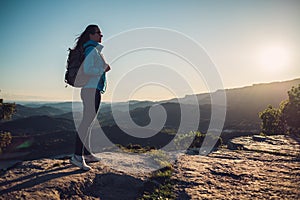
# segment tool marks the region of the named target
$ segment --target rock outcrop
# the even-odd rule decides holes
[[[180,158],[176,164],[173,179],[176,183],[175,190],[180,198],[178,199],[300,199],[300,146],[296,141],[288,137],[281,135],[268,137],[264,142],[259,142],[252,139],[252,137],[242,137],[233,139],[230,143],[236,147],[240,147],[240,150],[236,150],[220,149],[206,156],[192,155],[185,155]]]

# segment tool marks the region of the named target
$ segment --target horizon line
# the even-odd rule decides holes
[[[0,99],[3,99],[3,102],[12,103],[22,103],[20,102],[27,103],[33,102],[40,103],[54,103],[73,102],[81,102],[81,100],[75,100],[75,101],[71,99],[59,100],[61,99],[45,99],[45,97],[40,97],[36,96],[32,99],[12,99],[0,96]],[[239,89],[252,86],[259,85],[268,84],[285,82],[294,81],[300,79],[300,77],[294,77],[296,78],[285,80],[275,80],[271,82],[263,82],[253,83],[249,85],[245,85],[233,87],[226,88],[222,89],[218,89],[212,92],[205,91],[200,93],[194,94],[186,94],[182,97],[181,98],[192,95],[199,95],[204,94],[213,93],[218,91],[235,89]],[[123,103],[132,101],[136,101],[140,102],[147,101],[155,102],[172,100],[175,98],[170,98],[168,99],[151,100],[141,99],[134,99],[126,101],[117,101],[113,102],[107,101],[102,101],[102,103]],[[34,96],[27,96],[32,98]],[[35,100],[33,99],[37,99],[40,98],[39,100]],[[18,96],[23,96],[21,95],[15,95]],[[8,95],[11,96],[15,96],[13,95]]]

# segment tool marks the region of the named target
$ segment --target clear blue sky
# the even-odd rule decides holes
[[[99,25],[104,35],[103,40],[127,30],[146,27],[158,27],[170,29],[183,33],[196,41],[203,46],[216,65],[221,76],[225,88],[239,87],[256,83],[286,80],[300,77],[300,1],[255,0],[243,1],[231,1],[169,0],[160,1],[156,0],[148,1],[75,1],[59,0],[47,1],[29,0],[25,1],[11,0],[2,0],[0,4],[0,22],[1,26],[0,37],[0,81],[1,97],[13,100],[72,100],[72,88],[64,88],[63,79],[68,48],[73,46],[75,37],[84,30],[87,25],[94,23]],[[170,97],[166,95],[143,95],[142,90],[133,97],[140,99],[156,100]],[[112,71],[107,75],[110,86],[115,81],[115,77],[122,70],[112,64]],[[103,96],[104,101],[109,101],[112,93],[108,93]],[[204,92],[206,88],[197,88],[195,92]]]

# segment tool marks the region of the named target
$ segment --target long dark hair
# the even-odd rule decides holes
[[[77,40],[76,44],[74,48],[75,49],[79,48],[83,48],[83,44],[87,42],[89,39],[90,41],[89,34],[95,34],[97,28],[98,29],[100,28],[96,25],[92,25],[94,24],[87,26],[85,30],[80,35],[80,36],[75,39],[75,41]]]

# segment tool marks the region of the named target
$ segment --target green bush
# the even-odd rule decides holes
[[[272,105],[269,105],[265,110],[259,113],[259,116],[262,121],[261,128],[261,132],[266,135],[271,135],[280,134],[284,133],[284,123],[282,119],[282,112],[280,109],[274,108],[273,109]]]
[[[12,137],[10,133],[8,132],[0,132],[0,153],[2,153],[3,149],[4,149],[11,143]]]
[[[184,134],[179,135],[174,141],[177,148],[178,149],[195,148],[199,148],[202,146],[208,146],[213,142],[217,141],[214,147],[216,147],[222,144],[222,139],[218,136],[216,136],[212,133],[205,133],[207,134],[202,133],[199,131],[191,131],[191,132]],[[205,138],[207,138],[206,139],[205,143],[203,143]],[[192,140],[192,144],[191,142]]]
[[[15,109],[16,105],[13,103],[3,103],[3,99],[0,99],[0,121],[4,119],[4,120],[9,119],[10,119],[13,113],[15,113]],[[0,153],[2,153],[3,149],[7,147],[11,142],[12,138],[11,134],[8,132],[6,132],[0,131]]]
[[[291,133],[300,135],[300,85],[299,83],[298,87],[292,87],[292,88],[288,93],[289,98],[283,106],[282,111],[284,122],[285,122],[289,132]]]
[[[261,129],[262,133],[266,135],[283,134],[289,134],[287,133],[295,134],[300,136],[300,83],[297,87],[292,87],[288,92],[288,100],[285,100],[280,103],[279,108],[275,108],[270,105],[263,111],[259,113],[259,116],[262,121],[261,125]]]
[[[14,114],[15,112],[15,107],[16,107],[15,103],[3,103],[3,99],[0,99],[0,120],[3,120],[10,119],[13,113]]]

